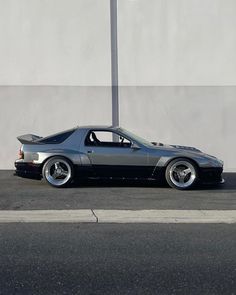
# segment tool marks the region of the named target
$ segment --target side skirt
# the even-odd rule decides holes
[[[123,166],[101,165],[95,166],[75,166],[75,177],[85,179],[93,179],[116,180],[146,180],[162,182],[165,180],[165,169],[164,167],[142,166]]]

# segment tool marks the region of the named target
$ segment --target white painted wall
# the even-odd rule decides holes
[[[236,24],[236,0],[118,0],[119,67],[120,71],[119,76],[120,85],[148,85],[152,86],[163,85],[236,85],[236,36],[235,32]],[[96,85],[110,85],[110,37],[109,0],[0,0],[0,85]]]
[[[196,147],[209,154],[214,155],[225,161],[225,171],[236,171],[235,147],[236,141],[236,119],[235,115],[236,111],[236,86],[232,87],[205,87],[190,86],[160,87],[121,87],[120,90],[121,99],[120,103],[121,111],[121,125],[141,135],[148,140],[172,144],[192,146]]]
[[[110,84],[110,29],[109,0],[0,0],[0,85],[104,85]]]
[[[236,0],[136,0],[118,0],[119,6],[119,53],[120,85],[144,85],[155,86],[160,85],[231,85],[236,85]]]
[[[121,125],[138,133],[151,140],[190,145],[198,147],[225,160],[226,171],[236,171],[236,160],[234,156],[235,137],[236,85],[236,0],[118,0],[118,26],[120,102]],[[19,145],[15,136],[26,133],[45,135],[81,124],[111,124],[110,51],[109,0],[0,0],[0,134],[3,144],[0,145],[0,169],[12,169]]]

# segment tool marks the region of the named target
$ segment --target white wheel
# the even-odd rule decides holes
[[[73,168],[69,161],[64,158],[60,157],[53,157],[48,160],[45,164],[43,168],[43,176],[46,181],[51,185],[55,187],[63,187],[70,183],[73,177]]]
[[[166,172],[166,179],[169,185],[174,188],[181,190],[185,190],[193,187],[197,181],[198,180],[197,169],[195,165],[189,160],[180,158],[180,159],[173,160],[167,167]]]

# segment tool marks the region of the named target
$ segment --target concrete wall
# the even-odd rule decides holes
[[[141,86],[137,87],[124,86],[120,88],[120,121],[122,126],[152,141],[195,146],[206,152],[217,156],[225,161],[225,167],[227,171],[236,171],[236,162],[234,154],[236,127],[235,121],[236,93],[236,87],[197,87],[181,86],[169,87]],[[1,121],[0,130],[1,137],[0,154],[1,169],[13,168],[13,163],[16,157],[20,144],[16,139],[18,135],[32,133],[44,136],[78,125],[91,124],[111,125],[111,94],[110,87],[48,86],[6,86],[0,88],[0,99],[1,103],[0,114]]]
[[[194,146],[207,153],[212,154],[224,160],[226,171],[236,171],[235,147],[236,141],[235,135],[236,133],[235,115],[236,107],[236,86],[232,87],[205,86],[201,87],[197,86],[176,86],[172,87],[166,86],[156,87],[144,86],[142,87],[121,87],[120,91],[121,97],[121,125],[141,135],[151,141],[183,145]]]
[[[236,160],[234,156],[235,137],[236,83],[236,1],[229,0],[118,0],[118,26],[119,68],[121,125],[151,140],[196,146],[225,160],[226,171],[236,171]],[[0,0],[0,134],[2,142],[0,146],[0,169],[12,168],[19,146],[15,136],[29,132],[45,135],[81,124],[111,124],[110,51],[109,0]]]
[[[74,85],[108,85],[110,81],[110,31],[109,0],[0,0],[0,85]]]
[[[155,86],[160,85],[198,85],[236,85],[236,6],[236,0],[132,0],[118,0],[119,6],[119,51],[120,85],[144,85]]]
[[[103,124],[110,125],[111,119],[111,111],[110,87],[93,87],[39,86],[6,86],[0,88],[0,99],[1,103],[0,114],[0,118],[1,122],[0,127],[1,142],[0,149],[0,169],[12,169],[14,166],[14,162],[18,155],[20,144],[16,137],[23,134],[31,133],[42,136],[45,136],[74,127],[79,125],[98,124]]]

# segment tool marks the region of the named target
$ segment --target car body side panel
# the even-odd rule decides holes
[[[73,164],[78,165],[87,164],[91,164],[88,157],[80,152],[80,146],[82,138],[84,133],[83,130],[78,129],[66,140],[60,144],[42,144],[38,145],[32,144],[23,144],[24,158],[24,162],[32,162],[36,164],[41,164],[48,158],[54,156],[62,156],[66,157],[71,160]]]
[[[147,152],[140,149],[141,150],[134,150],[130,148],[119,148],[90,147],[85,147],[81,149],[83,154],[88,156],[93,166],[94,165],[126,165],[137,166],[135,165],[142,166],[148,166],[148,154]]]

